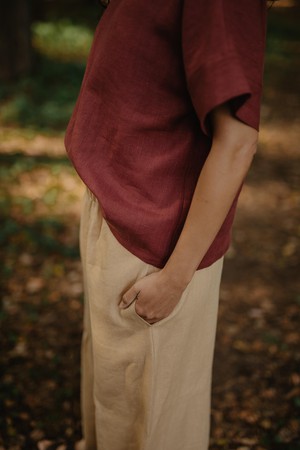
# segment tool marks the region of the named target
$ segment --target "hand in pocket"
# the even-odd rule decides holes
[[[173,310],[179,301],[183,293],[184,288],[178,286],[168,278],[162,270],[150,274],[136,281],[122,296],[119,307],[125,309],[135,300],[135,309],[137,314],[149,323],[152,324],[157,322],[167,317]]]

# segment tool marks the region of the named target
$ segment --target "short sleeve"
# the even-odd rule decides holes
[[[267,6],[265,0],[184,0],[183,5],[182,28],[182,46],[184,66],[189,93],[200,122],[200,126],[206,135],[211,135],[211,129],[209,121],[209,114],[212,109],[225,102],[229,102],[233,114],[240,120],[258,130],[259,128],[265,46]]]

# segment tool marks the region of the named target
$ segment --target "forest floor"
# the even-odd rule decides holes
[[[213,376],[211,441],[210,450],[300,450],[300,258],[299,253],[300,231],[300,166],[299,151],[300,135],[299,100],[297,82],[299,78],[299,58],[292,65],[290,59],[299,55],[299,32],[297,45],[294,36],[282,47],[280,53],[272,52],[272,45],[279,46],[280,36],[271,40],[266,67],[266,80],[263,103],[259,148],[240,197],[231,246],[226,258],[222,282]],[[44,439],[73,443],[81,437],[79,395],[80,369],[80,345],[82,326],[83,288],[78,246],[79,214],[84,187],[66,157],[62,131],[50,134],[10,125],[0,125],[0,216],[1,298],[0,319],[1,323],[0,450],[36,449],[38,442]],[[274,12],[272,24],[285,32],[299,17],[299,8],[283,8],[280,13]]]

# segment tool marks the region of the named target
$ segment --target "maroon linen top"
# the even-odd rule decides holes
[[[117,240],[127,249],[145,262],[161,268],[170,256],[182,229],[200,171],[210,150],[212,141],[209,113],[216,105],[229,101],[233,115],[258,130],[262,87],[266,23],[266,0],[111,0],[96,29],[79,95],[65,134],[65,148],[79,175],[99,201],[104,217]],[[224,255],[230,244],[230,235],[238,194],[220,230],[198,268],[207,267]]]

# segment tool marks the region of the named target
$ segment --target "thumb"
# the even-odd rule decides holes
[[[138,296],[139,292],[136,288],[137,287],[133,286],[124,294],[123,295],[121,301],[118,306],[122,309],[124,309],[128,307]]]

